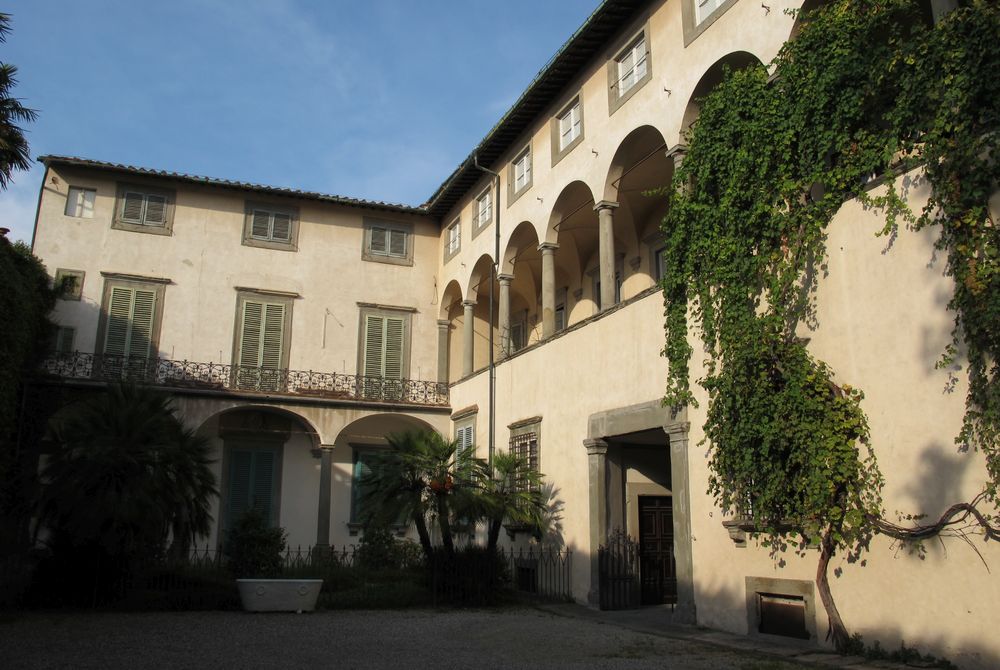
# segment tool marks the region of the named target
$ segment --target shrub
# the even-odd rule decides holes
[[[237,578],[273,578],[281,574],[283,566],[283,553],[286,548],[286,533],[282,527],[270,527],[266,518],[260,511],[251,508],[243,514],[229,533],[226,548],[230,572]]]

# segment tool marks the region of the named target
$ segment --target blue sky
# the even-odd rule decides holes
[[[12,14],[12,32],[0,49],[0,61],[17,65],[19,84],[13,93],[39,112],[39,120],[27,127],[33,158],[46,154],[70,155],[180,172],[408,204],[423,203],[511,105],[546,62],[597,6],[600,0],[369,0],[362,2],[339,0],[149,0],[16,0],[1,10]],[[0,226],[12,228],[11,238],[30,240],[42,169],[38,164],[31,172],[18,174],[8,191],[0,194]]]

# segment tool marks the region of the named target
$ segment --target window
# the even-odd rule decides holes
[[[65,300],[74,300],[79,301],[82,297],[82,289],[85,276],[85,271],[73,270],[59,268],[56,271],[54,286],[58,293],[59,298]]]
[[[294,296],[283,294],[244,290],[237,295],[237,309],[233,359],[235,363],[234,375],[237,388],[256,391],[279,391],[284,387],[282,371],[288,368],[288,355],[291,333],[292,304]]]
[[[116,229],[167,235],[172,234],[172,224],[174,192],[142,185],[126,184],[119,184],[115,212],[112,227]]]
[[[96,195],[96,190],[92,189],[70,186],[68,192],[65,210],[65,215],[68,216],[82,218],[93,218]]]
[[[566,308],[568,297],[568,287],[564,287],[557,292],[557,301],[554,314],[555,320],[555,331],[558,332],[564,330],[567,324],[566,319]]]
[[[648,29],[644,27],[639,33],[635,35],[608,65],[609,91],[609,104],[611,114],[615,111],[629,98],[651,78],[651,58],[647,42]]]
[[[375,510],[371,506],[371,502],[368,498],[372,483],[373,475],[378,475],[383,462],[385,448],[358,446],[352,445],[354,456],[352,472],[350,519],[348,524],[351,535],[356,535]],[[405,511],[393,523],[395,530],[400,534],[404,533],[409,521]]]
[[[365,218],[364,223],[364,244],[362,256],[363,260],[393,264],[406,265],[412,265],[413,261],[412,240],[412,225]]]
[[[53,347],[54,353],[70,353],[74,351],[75,332],[75,328],[72,327],[58,326],[54,335]]]
[[[666,271],[666,264],[665,247],[661,247],[654,250],[653,255],[653,268],[654,276],[657,282],[662,281]]]
[[[694,0],[696,7],[696,24],[700,24],[707,18],[724,4],[727,0]]]
[[[298,213],[296,208],[247,201],[242,245],[257,247],[291,251],[296,250],[298,227]]]
[[[399,400],[403,398],[403,380],[408,377],[409,350],[410,314],[404,311],[368,308],[361,311],[361,345],[359,353],[359,368],[363,377],[362,391],[365,398],[384,400]]]
[[[447,227],[446,236],[444,260],[446,261],[455,256],[460,251],[461,245],[461,224],[460,219],[456,219]]]
[[[158,351],[158,342],[165,284],[170,280],[108,274],[106,278],[97,335],[96,352],[102,358],[101,365],[103,374],[120,375],[127,377],[140,376],[145,372],[148,357],[155,357]]]
[[[540,473],[539,439],[540,435],[540,417],[534,418],[512,424],[509,427],[511,431],[509,449],[512,455],[521,459],[527,464],[529,472]],[[514,484],[517,491],[538,491],[537,484],[532,482],[527,476],[521,475]]]
[[[583,109],[579,93],[553,119],[551,127],[552,161],[553,166],[558,162],[583,140]]]
[[[511,323],[510,340],[511,352],[515,352],[523,349],[526,345],[527,336],[526,323],[526,313],[517,320]]]
[[[279,521],[278,508],[280,481],[281,448],[270,445],[253,445],[241,444],[227,448],[228,467],[226,471],[227,481],[224,514],[224,529],[231,529],[244,513],[251,508],[261,512],[271,526],[277,526]]]
[[[529,145],[520,151],[511,163],[508,176],[508,206],[514,202],[518,197],[529,189],[532,184],[532,164],[531,147]]]
[[[476,200],[475,205],[475,211],[473,229],[474,234],[481,230],[492,222],[493,217],[492,191],[488,188],[480,194]]]
[[[455,438],[458,443],[457,453],[468,452],[471,457],[475,452],[475,414],[471,417],[463,419],[455,422]]]

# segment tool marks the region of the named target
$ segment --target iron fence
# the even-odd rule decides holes
[[[422,380],[399,379],[328,372],[307,371],[173,360],[161,358],[73,352],[51,354],[41,365],[42,374],[61,378],[107,382],[131,381],[170,388],[216,390],[302,396],[334,400],[347,400],[404,403],[421,405],[444,406],[449,405],[449,389],[446,383]]]
[[[458,595],[457,590],[486,592],[497,587],[547,599],[572,600],[572,551],[530,547],[526,549],[500,548],[494,557],[490,557],[483,551],[477,560],[470,560],[459,551],[459,559],[449,562],[440,562],[428,571],[433,592],[442,596]],[[333,569],[366,570],[363,554],[356,545],[287,548],[282,556],[282,577],[322,577]],[[177,566],[206,574],[226,573],[226,555],[215,547],[193,548],[188,557]],[[397,557],[392,567],[397,570],[420,570],[428,567],[422,554],[404,554]]]
[[[600,609],[607,610],[634,609],[640,607],[640,555],[638,543],[621,530],[616,530],[609,538],[607,543],[600,545],[598,552],[599,573]]]

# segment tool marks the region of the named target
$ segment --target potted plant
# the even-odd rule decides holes
[[[262,512],[250,508],[239,520],[229,534],[227,545],[229,568],[236,579],[243,607],[246,611],[299,612],[314,610],[323,579],[290,579],[280,578],[283,566],[283,553],[286,547],[286,535],[283,528],[270,526]]]

